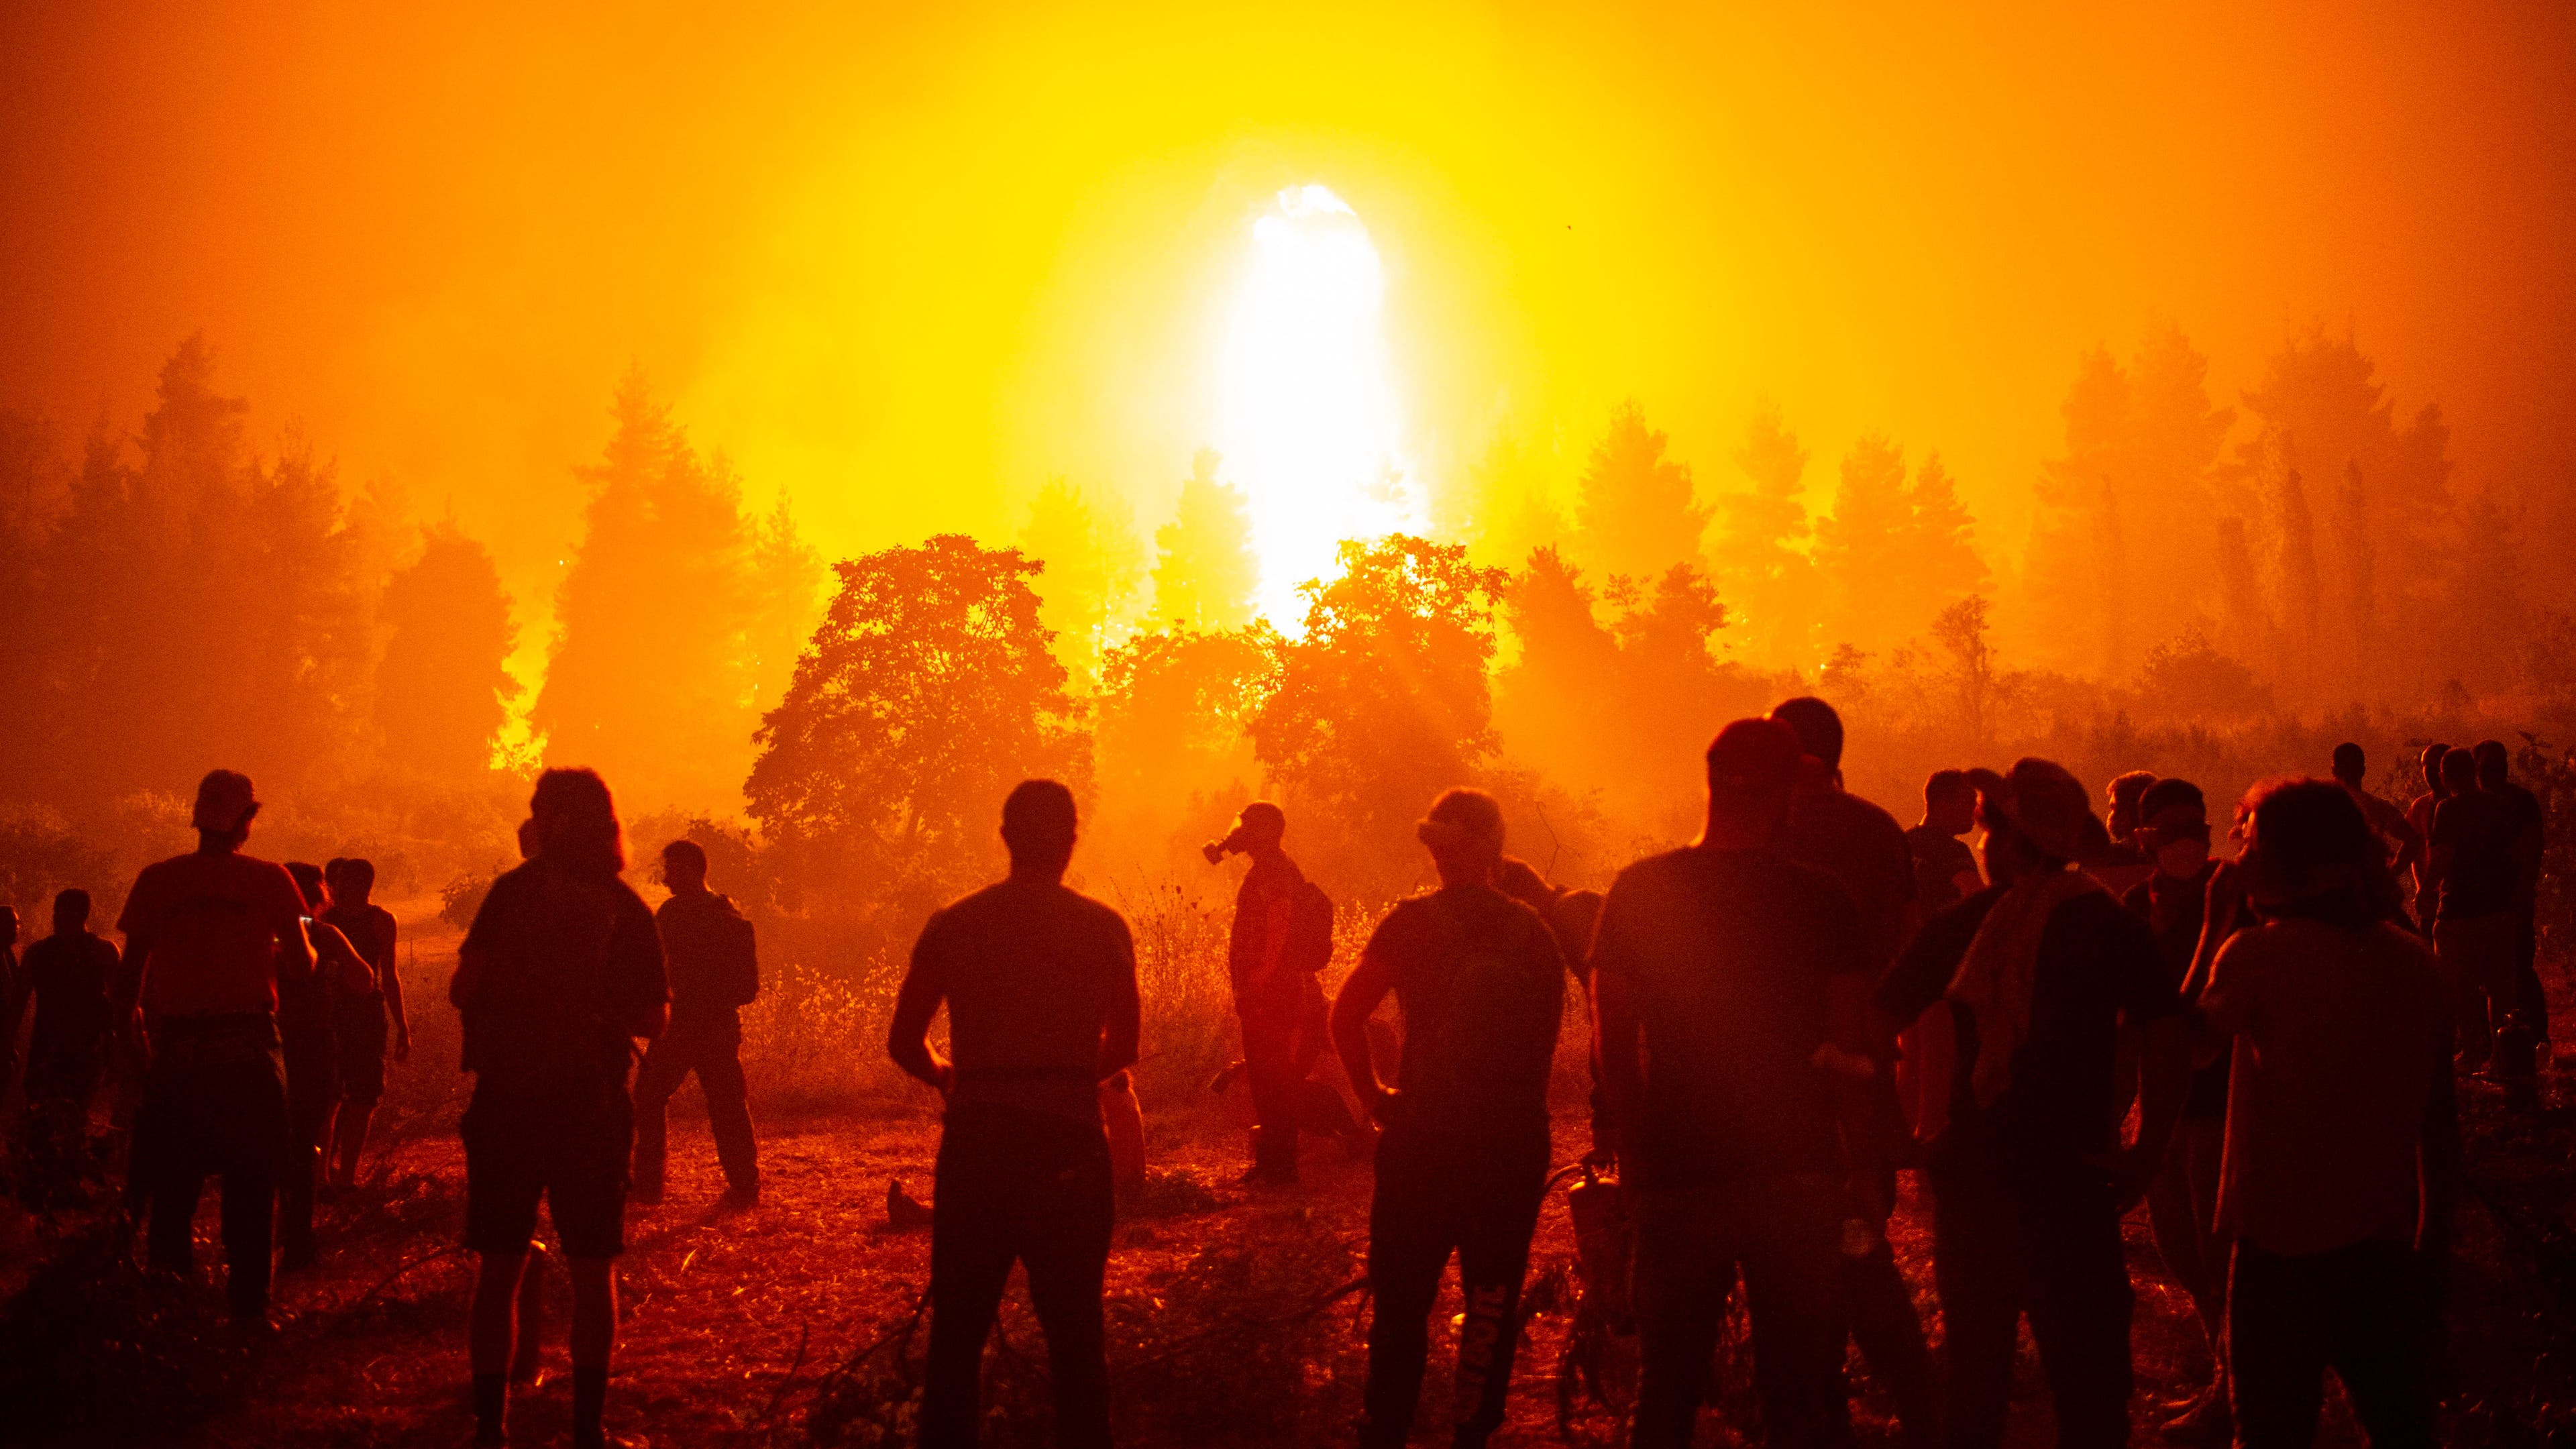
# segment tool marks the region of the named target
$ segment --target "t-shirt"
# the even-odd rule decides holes
[[[1100,1116],[1097,1088],[1104,1030],[1114,1013],[1132,1010],[1137,991],[1132,936],[1116,910],[1061,885],[1007,880],[967,896],[930,917],[913,949],[907,985],[926,984],[947,1002],[950,1054],[958,1078],[950,1102],[999,1104],[1097,1123]]]
[[[2416,938],[2386,923],[2356,931],[2306,919],[2286,919],[2238,932],[2219,953],[2200,1007],[2214,1027],[2234,1034],[2232,1087],[2218,1211],[2222,1231],[2280,1254],[2316,1254],[2371,1239],[2411,1244],[2416,1236],[2420,1192],[2419,1149],[2436,1073],[2447,1073],[2452,1040],[2438,966]]]
[[[34,998],[35,1018],[29,1046],[27,1082],[29,1095],[41,1095],[49,1083],[60,1082],[84,1088],[97,1071],[110,1025],[110,987],[120,962],[116,947],[108,941],[85,930],[74,933],[51,935],[28,946],[21,964],[23,977]]]
[[[1641,1187],[1668,1188],[1724,1184],[1777,1175],[1837,1172],[1841,1160],[1828,1083],[1812,1059],[1830,1035],[1828,981],[1871,969],[1870,947],[1849,894],[1833,876],[1767,850],[1729,851],[1687,848],[1648,858],[1622,871],[1604,900],[1590,965],[1596,981],[1617,977],[1636,1006],[1641,1042],[1603,1043],[1603,1051],[1639,1051],[1644,1089],[1621,1166]]]
[[[647,1035],[668,996],[662,950],[650,911],[629,885],[612,874],[558,869],[541,856],[498,876],[470,926],[460,953],[481,953],[478,981],[464,1008],[465,1068],[478,1074],[479,1087],[562,1093],[622,1091],[635,1037]]]
[[[1871,802],[1833,786],[1799,791],[1773,845],[1784,858],[1827,872],[1839,881],[1861,914],[1872,970],[1882,969],[1902,945],[1907,931],[1909,910],[1919,894],[1913,856],[1904,831],[1892,815]]]
[[[2009,1084],[1989,1107],[1977,1106],[1971,1080],[1978,1049],[1973,1013],[1956,1011],[1957,1044],[1949,1124],[1934,1148],[1936,1160],[1988,1166],[2023,1164],[2063,1167],[2114,1146],[2115,1048],[2119,1024],[2171,1016],[2182,1010],[2149,928],[2106,892],[2088,891],[2057,905],[2041,932],[2033,979],[2027,1036],[2012,1058]],[[1979,928],[2006,888],[1992,885],[1928,922],[1881,981],[1873,1000],[1897,1021],[1909,1023],[1942,1000]]]
[[[2191,878],[2177,879],[2160,871],[2130,889],[2122,901],[2126,908],[2148,924],[2155,937],[2158,959],[2166,984],[2180,993],[2195,957],[2206,913],[2208,887],[2219,866],[2213,859]],[[2212,1065],[2194,1071],[2186,1104],[2186,1116],[2212,1121],[2224,1115],[2230,1062],[2223,1053]]]
[[[2544,810],[2535,794],[2517,783],[2506,781],[2493,792],[2507,803],[2516,835],[2517,849],[2517,867],[2515,908],[2526,911],[2532,908],[2537,886],[2538,866],[2545,844],[2546,822]]]
[[[1565,966],[1553,933],[1530,906],[1488,886],[1443,888],[1399,902],[1377,926],[1365,955],[1388,962],[1404,1027],[1397,1085],[1403,1097],[1406,1124],[1445,1134],[1486,1138],[1535,1135],[1543,1140],[1547,1129],[1547,1093],[1563,1003]]]
[[[2513,908],[2519,891],[2520,865],[2517,853],[2519,826],[2513,804],[2499,795],[2476,789],[2454,795],[2440,803],[2435,812],[2433,847],[2449,851],[2442,882],[2437,921],[2453,921],[2505,913]]]
[[[702,890],[687,894],[675,894],[658,909],[655,917],[663,939],[674,1019],[731,1019],[739,1008],[730,976],[737,954],[750,945],[751,928],[728,896]]]
[[[1973,851],[1963,840],[1925,823],[1904,832],[1914,865],[1918,896],[1927,917],[1949,908],[1964,897],[1957,882],[1961,875],[1977,876],[1978,868]]]
[[[270,1013],[277,1007],[275,946],[280,936],[297,929],[306,905],[292,876],[281,865],[231,852],[198,851],[146,866],[130,891],[117,928],[130,938],[143,935],[149,942],[149,960],[127,964],[142,975],[142,1002],[148,1012],[160,1017]]]

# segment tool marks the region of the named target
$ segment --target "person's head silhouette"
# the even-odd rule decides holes
[[[541,773],[530,801],[530,819],[521,829],[522,851],[557,868],[586,873],[619,874],[626,864],[621,828],[609,789],[598,774],[586,768],[552,768]]]
[[[661,853],[663,883],[675,894],[692,894],[705,889],[708,862],[703,847],[688,839],[676,839],[666,844]]]
[[[260,807],[251,779],[237,771],[218,769],[206,773],[199,786],[192,810],[192,824],[200,836],[200,849],[226,851],[239,850]]]
[[[92,909],[91,897],[87,891],[74,887],[61,890],[53,900],[52,915],[54,932],[58,935],[71,935],[84,931]]]
[[[1417,837],[1431,855],[1444,884],[1489,883],[1502,855],[1506,829],[1501,808],[1491,795],[1478,790],[1457,787],[1441,794],[1416,828]]]
[[[1827,775],[1838,778],[1845,741],[1844,725],[1834,708],[1819,698],[1805,696],[1783,701],[1771,711],[1769,719],[1789,727],[1804,754],[1818,761]]]
[[[1705,757],[1708,798],[1707,830],[1702,842],[1714,849],[1744,849],[1765,845],[1787,816],[1804,758],[1811,754],[1791,727],[1779,720],[1742,718],[1727,725],[1710,745]]]
[[[1011,874],[1017,879],[1060,880],[1069,863],[1077,835],[1077,814],[1073,793],[1062,783],[1048,779],[1030,779],[1013,788],[1002,808],[1001,834],[1011,859]]]

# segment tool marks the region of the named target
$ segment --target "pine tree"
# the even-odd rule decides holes
[[[1920,615],[1928,620],[1966,596],[1983,594],[1989,583],[1989,572],[1976,546],[1974,518],[1957,497],[1956,486],[1936,452],[1928,453],[1917,469],[1907,496],[1909,513],[1905,571],[1911,596],[1898,622]]]
[[[2284,468],[2276,493],[2276,508],[2281,541],[2279,594],[2285,623],[2283,656],[2276,662],[2276,674],[2301,702],[2316,703],[2323,683],[2315,664],[2322,639],[2322,586],[2312,514],[2298,469]]]
[[[1870,434],[1858,439],[1844,459],[1833,512],[1817,524],[1816,564],[1832,603],[1832,637],[1837,641],[1873,647],[1914,633],[1929,622],[1889,618],[1890,581],[1901,581],[1907,573],[1906,551],[1912,524],[1902,450],[1882,435]]]
[[[376,676],[374,707],[388,763],[400,771],[452,783],[471,782],[490,771],[496,742],[521,687],[504,666],[517,641],[510,601],[489,552],[448,520],[424,531],[420,554],[387,581],[379,612],[388,636]]]
[[[1158,558],[1151,575],[1157,623],[1181,623],[1205,632],[1240,628],[1252,620],[1260,567],[1252,546],[1247,501],[1238,489],[1215,479],[1219,455],[1209,448],[1194,455],[1192,476],[1183,482],[1175,518],[1155,531]]]
[[[1658,579],[1675,563],[1697,563],[1711,510],[1694,503],[1692,476],[1686,465],[1666,457],[1667,435],[1649,427],[1639,406],[1631,401],[1614,410],[1603,439],[1595,445],[1579,478],[1575,518],[1577,554],[1604,571],[1642,581]]]
[[[756,718],[782,700],[799,655],[819,618],[828,573],[818,552],[803,539],[794,520],[786,490],[779,489],[770,513],[752,521],[748,572],[751,598],[746,632],[749,694],[745,709]]]
[[[1515,569],[1527,566],[1535,550],[1561,547],[1571,528],[1551,495],[1546,454],[1507,432],[1497,434],[1480,460],[1467,471],[1465,488],[1449,490],[1464,501],[1450,505],[1446,513],[1452,532],[1441,541],[1463,543],[1479,562]]]
[[[1713,579],[1730,605],[1751,658],[1767,667],[1805,669],[1817,663],[1816,575],[1808,550],[1813,532],[1803,497],[1803,474],[1808,456],[1775,407],[1767,404],[1757,412],[1734,460],[1753,486],[1720,495],[1716,502],[1722,524],[1713,533],[1710,551]]]
[[[1103,650],[1114,642],[1113,629],[1125,621],[1142,576],[1141,549],[1136,542],[1131,511],[1115,496],[1092,498],[1062,478],[1050,480],[1033,499],[1021,539],[1022,551],[1045,566],[1036,586],[1041,599],[1041,619],[1056,636],[1056,647],[1079,693],[1090,693],[1097,683]]]

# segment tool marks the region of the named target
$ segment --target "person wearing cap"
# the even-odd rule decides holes
[[[1244,807],[1228,837],[1205,848],[1212,864],[1227,854],[1244,854],[1251,863],[1239,887],[1229,938],[1228,963],[1255,1116],[1253,1162],[1243,1180],[1248,1185],[1285,1186],[1298,1182],[1301,1081],[1297,1049],[1302,1027],[1310,1021],[1308,993],[1318,991],[1313,977],[1331,962],[1332,904],[1283,850],[1287,819],[1278,805],[1257,800]]]
[[[1505,831],[1501,807],[1483,791],[1453,788],[1436,800],[1416,830],[1440,877],[1440,888],[1397,903],[1375,929],[1332,1008],[1332,1032],[1345,1069],[1384,1133],[1376,1149],[1368,1266],[1373,1305],[1361,1441],[1362,1449],[1400,1449],[1410,1430],[1426,1366],[1425,1328],[1454,1249],[1466,1321],[1460,1333],[1454,1444],[1479,1449],[1501,1424],[1519,1326],[1518,1300],[1549,1164],[1547,1095],[1567,973],[1555,936],[1538,912],[1497,885]],[[1368,1042],[1368,1018],[1392,991],[1406,1027],[1395,1087],[1379,1081]]]
[[[1078,836],[1074,796],[1061,782],[1031,779],[1014,788],[1002,807],[1001,833],[1012,862],[1008,878],[935,912],[916,942],[889,1027],[889,1054],[902,1071],[942,1091],[946,1105],[935,1171],[929,1293],[930,1337],[924,1369],[919,1440],[924,1449],[952,1449],[977,1443],[982,1354],[1015,1263],[1025,1268],[1029,1300],[1046,1339],[1058,1444],[1077,1449],[1108,1445],[1111,1434],[1102,1293],[1115,1209],[1110,1149],[1103,1125],[1099,1086],[1137,1062],[1140,1024],[1132,935],[1119,912],[1062,884]],[[927,1038],[943,1003],[949,1016],[949,1052],[940,1055]]]
[[[2362,812],[2374,835],[2380,840],[2391,870],[2402,875],[2410,871],[2424,848],[2424,836],[2411,822],[2406,810],[2367,790],[2367,757],[2362,745],[2348,741],[2337,745],[2332,753],[2332,776]]]
[[[1914,845],[1892,814],[1842,788],[1844,729],[1838,713],[1822,699],[1803,697],[1781,702],[1770,716],[1795,732],[1808,762],[1775,845],[1785,857],[1836,876],[1861,913],[1870,944],[1870,978],[1884,971],[1916,926],[1922,904]],[[1842,1310],[1871,1372],[1890,1392],[1907,1445],[1924,1447],[1937,1441],[1937,1399],[1932,1364],[1912,1295],[1884,1232],[1896,1196],[1893,1156],[1881,1159],[1883,1178],[1872,1198],[1883,1209],[1875,1219],[1858,1220],[1868,1239],[1862,1252],[1847,1243],[1842,1259]],[[1887,1134],[1901,1133],[1906,1118],[1897,1080],[1898,1041],[1892,1033],[1871,1042],[1872,1071],[1866,1092]]]
[[[206,1177],[220,1179],[228,1304],[236,1323],[258,1332],[268,1327],[274,1197],[288,1139],[287,1100],[278,1054],[278,986],[309,980],[316,962],[303,925],[307,903],[285,867],[241,853],[260,805],[249,777],[221,768],[203,777],[191,812],[198,849],[145,867],[129,891],[117,927],[126,939],[113,1017],[146,1025],[149,1063],[133,1129],[129,1176],[148,1213],[148,1253],[153,1268],[184,1275],[192,1273],[192,1219]]]
[[[2189,1080],[2189,1027],[2150,930],[2074,862],[2099,826],[2082,785],[2054,762],[2024,758],[2005,775],[1975,770],[1989,887],[1927,923],[1877,987],[1876,1005],[1899,1024],[1945,1009],[1958,1041],[1948,1089],[1925,1085],[1927,1125],[1935,1128],[1925,1173],[1934,1197],[1934,1256],[1948,1373],[1947,1442],[1962,1449],[1993,1449],[2004,1437],[2020,1321],[2026,1314],[2052,1396],[2060,1445],[2125,1444],[2132,1377],[2129,1331],[2133,1303],[2119,1223],[2155,1175],[2179,1117]],[[2136,1027],[2141,1049],[2140,1126],[2135,1144],[2119,1147],[2115,1111],[2118,1043],[2123,1025]]]
[[[2436,1319],[2460,1159],[2448,1021],[2439,969],[2419,938],[2388,919],[2375,880],[2385,867],[2379,842],[2348,794],[2327,781],[2291,780],[2260,785],[2246,799],[2249,832],[2238,867],[2260,923],[2232,935],[2218,954],[2198,1012],[2233,1054],[2218,1234],[2231,1244],[2226,1335],[2236,1443],[2252,1449],[2306,1449],[2315,1439],[2324,1370],[2333,1368],[2372,1446],[2429,1446],[2436,1443]]]
[[[1840,1445],[1850,1438],[1838,1297],[1843,1223],[1883,1220],[1875,1158],[1880,1124],[1852,1069],[1869,1070],[1869,1045],[1859,1018],[1874,947],[1864,916],[1834,876],[1789,858],[1775,847],[1807,756],[1789,726],[1767,719],[1731,722],[1707,751],[1707,826],[1698,843],[1629,865],[1606,893],[1591,954],[1594,1051],[1610,1131],[1635,1226],[1634,1301],[1642,1356],[1632,1442],[1641,1448],[1689,1444],[1731,1284],[1740,1266],[1757,1337],[1763,1421],[1775,1445]]]
[[[2209,1388],[2189,1402],[2165,1431],[2176,1438],[2222,1437],[2227,1425],[2221,1334],[2224,1310],[2221,1247],[2213,1238],[2219,1163],[2224,1141],[2228,1064],[2224,1054],[2194,1071],[2168,1159],[2149,1187],[2147,1202],[2158,1248],[2170,1274],[2191,1299],[2214,1361],[2222,1365]],[[2125,893],[2122,903],[2154,932],[2161,969],[2187,1005],[2198,994],[2191,970],[2203,930],[2210,886],[2220,867],[2211,855],[2205,796],[2191,781],[2163,778],[2144,791],[2132,840],[2154,863],[2154,874]]]
[[[509,1371],[517,1352],[522,1281],[541,1202],[562,1246],[574,1292],[571,1326],[573,1444],[579,1449],[600,1449],[617,1322],[615,1260],[625,1251],[624,1215],[633,1122],[628,1076],[637,1040],[657,1037],[667,1026],[669,997],[661,948],[650,910],[625,880],[622,831],[609,787],[590,769],[551,768],[539,774],[519,835],[526,861],[496,878],[461,942],[448,996],[461,1015],[465,1068],[476,1080],[460,1125],[466,1161],[465,1245],[479,1260],[470,1310],[469,1355],[476,1444],[505,1444]]]

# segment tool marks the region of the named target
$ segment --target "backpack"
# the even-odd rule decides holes
[[[739,914],[730,910],[713,916],[706,928],[710,958],[709,979],[718,997],[727,1005],[738,1007],[752,1003],[759,993],[759,973],[753,924]]]
[[[1310,880],[1301,880],[1291,901],[1289,929],[1281,964],[1287,970],[1309,974],[1318,973],[1330,964],[1333,955],[1335,908],[1329,896]]]

